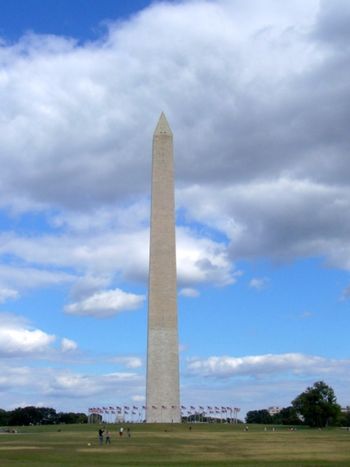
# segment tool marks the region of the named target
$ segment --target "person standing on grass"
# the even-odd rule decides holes
[[[107,429],[106,434],[106,444],[110,444],[111,443],[110,434],[110,433]]]
[[[98,431],[99,445],[103,445],[103,435],[104,431],[101,427]]]
[[[131,432],[129,426],[127,429],[127,435],[130,440],[131,437]]]
[[[122,438],[124,429],[122,426],[119,431],[120,438],[121,436]]]

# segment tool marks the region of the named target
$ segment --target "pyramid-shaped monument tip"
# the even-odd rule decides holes
[[[162,112],[161,114],[155,130],[154,135],[172,135],[172,132],[169,125],[164,113]]]

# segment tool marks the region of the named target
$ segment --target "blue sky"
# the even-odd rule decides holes
[[[161,111],[165,112],[173,131],[175,143],[181,397],[183,405],[219,405],[240,407],[242,416],[247,410],[286,405],[309,385],[321,378],[334,388],[341,405],[349,405],[349,373],[350,221],[348,98],[350,7],[346,0],[321,1],[234,0],[165,2],[65,1],[13,0],[2,5],[0,20],[1,177],[0,188],[0,344],[2,409],[31,404],[52,406],[60,410],[82,410],[99,405],[144,404],[145,384],[150,174],[152,135]]]

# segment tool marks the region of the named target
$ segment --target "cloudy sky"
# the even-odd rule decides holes
[[[51,406],[59,410],[83,410],[100,405],[144,404],[151,155],[152,134],[161,111],[165,112],[174,134],[176,174],[177,242],[181,376],[181,398],[184,405],[220,405],[240,407],[242,412],[274,405],[286,406],[306,387],[321,378],[333,387],[341,404],[350,404],[349,306],[350,292],[350,105],[350,3],[346,0],[194,0],[165,2],[94,0],[59,1],[15,0],[2,4],[0,18],[0,229],[0,401],[3,409],[32,404]]]

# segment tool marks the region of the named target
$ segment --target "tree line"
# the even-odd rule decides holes
[[[0,426],[20,426],[27,425],[50,424],[61,424],[63,423],[68,424],[87,423],[88,420],[86,414],[82,413],[66,412],[56,412],[56,410],[52,408],[28,406],[26,407],[20,407],[10,411],[0,409]]]
[[[272,415],[266,410],[254,410],[247,412],[246,419],[246,423],[296,425],[306,425],[311,427],[342,426],[350,427],[350,412],[341,413],[341,408],[337,401],[334,390],[323,381],[317,381],[313,386],[309,387],[292,401],[290,406],[284,408],[278,413]]]

